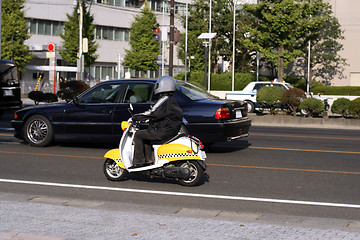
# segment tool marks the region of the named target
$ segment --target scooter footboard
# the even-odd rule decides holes
[[[115,161],[119,167],[123,168],[124,170],[125,168],[125,167],[121,160],[120,153],[119,154],[119,149],[113,149],[106,152],[107,153],[103,156],[107,159],[111,159]]]

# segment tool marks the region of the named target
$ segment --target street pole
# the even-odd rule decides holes
[[[208,92],[210,92],[210,83],[211,77],[210,79],[211,71],[211,53],[212,39],[209,39],[208,59],[209,63],[207,64],[209,64],[208,69]],[[212,0],[210,0],[209,23],[209,33],[212,33],[212,16],[211,18],[212,14]]]
[[[256,65],[257,63],[256,68],[256,80],[258,83],[259,79],[259,72],[260,58],[260,54],[261,53],[257,52],[256,57]],[[260,3],[260,0],[257,0],[257,5],[261,4]],[[258,21],[257,18],[256,21]]]
[[[188,40],[188,3],[186,3],[186,25],[185,29],[186,27],[185,38],[185,81],[187,81],[187,56]]]
[[[174,7],[174,0],[170,0],[170,40],[169,57],[169,76],[173,76],[173,61],[174,43]]]
[[[163,32],[161,34],[161,47],[162,49],[161,54],[162,52],[161,67],[162,71],[161,72],[161,76],[164,76],[165,74],[165,43],[165,39],[163,39]],[[162,22],[162,28],[161,32],[168,28],[165,28],[165,0],[163,0],[163,5]]]
[[[78,62],[78,80],[83,80],[82,72],[83,72],[83,58],[82,54],[83,42],[82,38],[83,22],[83,13],[82,4],[82,0],[79,0],[79,12],[80,10],[79,17],[79,54],[77,64]]]
[[[0,0],[0,60],[1,58],[1,40],[2,34],[1,30],[2,26],[1,28],[2,24],[1,20],[2,16],[1,14],[2,10],[1,12],[2,8],[2,1]]]
[[[207,60],[208,60],[207,56],[208,52],[208,48],[210,40],[209,38],[209,42],[204,42],[205,50],[205,55],[204,60],[205,58],[204,71],[204,86],[206,90],[206,86],[207,72]]]
[[[233,18],[233,51],[232,68],[232,91],[234,91],[235,73],[235,25],[236,4],[236,2],[238,1],[234,0]]]

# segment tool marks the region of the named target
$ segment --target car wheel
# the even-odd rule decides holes
[[[246,101],[248,109],[248,113],[252,113],[256,110],[255,109],[254,103],[253,103],[250,101]]]
[[[24,133],[24,137],[26,142],[27,142],[32,146],[43,147],[48,145],[53,141],[54,135],[53,128],[51,123],[47,117],[40,115],[34,115],[27,120],[25,124]]]

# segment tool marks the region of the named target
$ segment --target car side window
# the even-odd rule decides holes
[[[122,86],[122,84],[107,84],[105,85],[100,85],[81,97],[79,100],[80,105],[81,104],[96,103],[115,103]]]
[[[263,87],[266,85],[262,84],[256,84],[254,87],[253,91],[257,92],[258,91]]]
[[[153,88],[153,84],[143,83],[133,83],[128,85],[126,89],[122,102],[125,103],[148,103],[152,100],[151,99]]]

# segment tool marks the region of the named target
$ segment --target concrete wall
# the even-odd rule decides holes
[[[341,53],[341,56],[347,59],[348,66],[346,66],[343,73],[344,77],[343,79],[339,78],[335,78],[334,85],[339,86],[360,86],[360,63],[359,59],[360,53],[360,16],[359,12],[360,6],[360,0],[329,0],[329,1],[333,8],[334,15],[339,21],[344,31],[345,40],[341,42],[344,44],[344,49]]]

